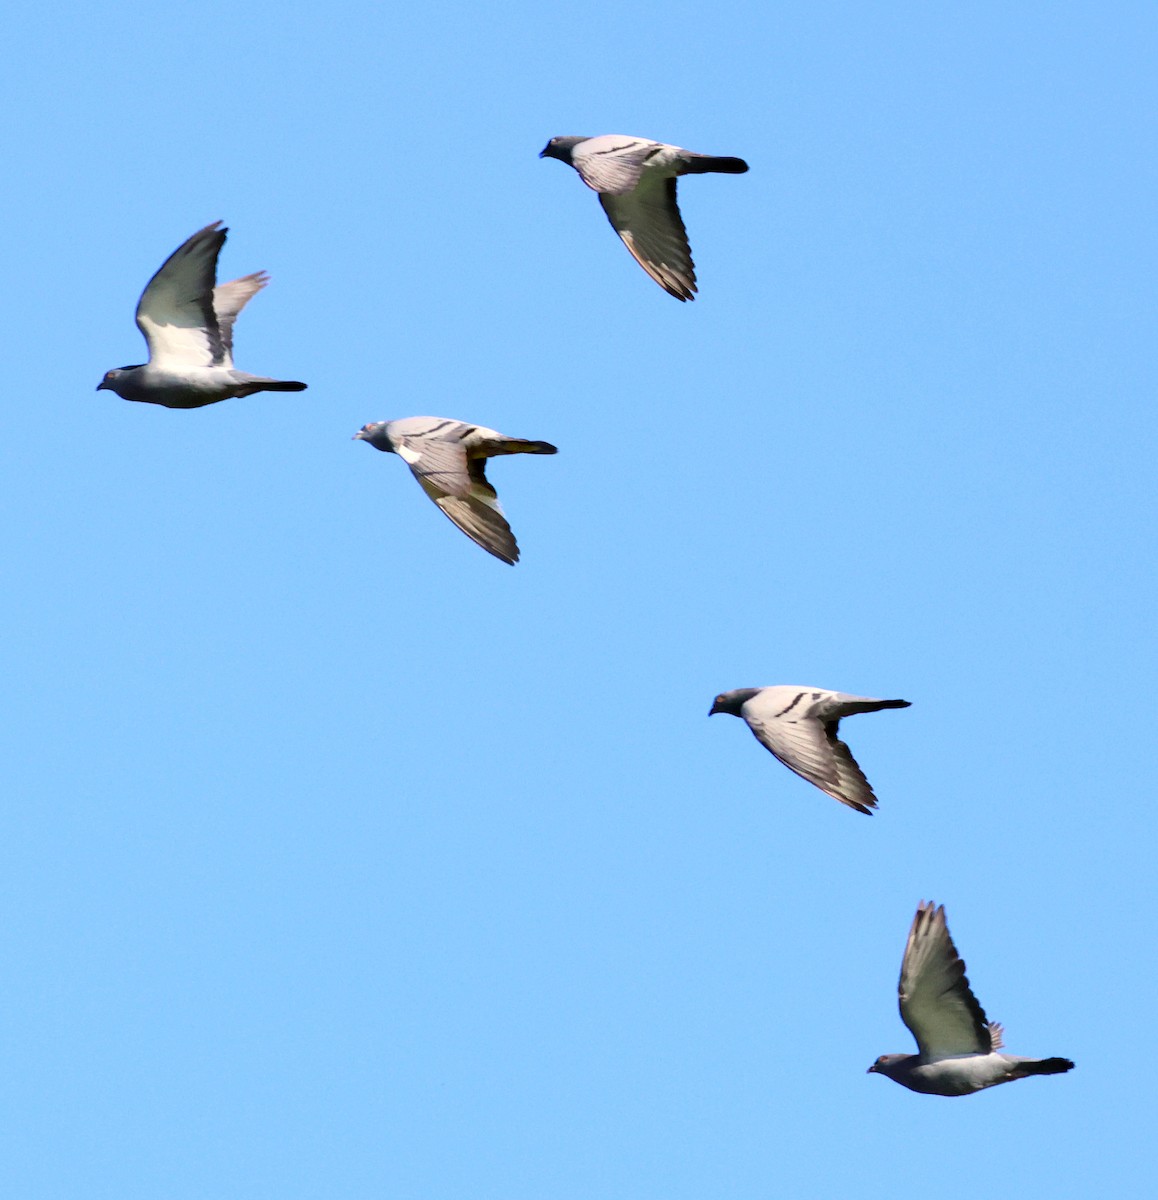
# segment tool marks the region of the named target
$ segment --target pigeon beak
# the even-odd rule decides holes
[[[720,710],[714,702],[708,714],[709,716],[717,714]]]
[[[107,388],[107,384],[104,380],[96,387],[95,391],[106,390]]]
[[[866,1073],[877,1073],[877,1068],[875,1063],[867,1069]]]
[[[362,430],[353,435],[352,440],[364,440],[364,436]]]

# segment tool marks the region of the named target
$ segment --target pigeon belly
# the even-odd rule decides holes
[[[914,1090],[928,1094],[951,1095],[966,1095],[1006,1081],[1012,1077],[1012,1063],[1003,1054],[992,1053],[983,1055],[970,1055],[942,1059],[914,1067],[908,1076],[908,1085]]]
[[[189,368],[176,372],[146,366],[127,373],[118,380],[117,393],[124,399],[157,404],[172,409],[189,409],[201,407],[231,397],[237,393],[238,383],[232,370],[218,367]]]

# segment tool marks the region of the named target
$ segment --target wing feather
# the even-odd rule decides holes
[[[645,176],[634,190],[625,194],[600,194],[600,202],[610,222],[636,261],[665,290],[682,301],[692,300],[697,289],[695,272],[688,236],[677,205],[676,181],[674,177]]]
[[[972,993],[963,963],[950,937],[943,908],[921,901],[909,933],[898,986],[901,1018],[916,1038],[922,1059],[927,1061],[972,1054],[989,1054],[994,1047],[994,1031],[997,1044],[1001,1045],[1001,1026],[989,1026],[984,1011]]]
[[[217,259],[227,234],[219,221],[193,234],[164,262],[143,291],[136,312],[136,321],[148,344],[150,365],[167,368],[201,367],[223,364],[227,355],[214,307],[214,293]]]
[[[572,164],[586,185],[601,194],[622,194],[632,191],[641,180],[645,166],[651,157],[665,149],[662,143],[621,135],[603,135],[586,140],[572,152]]]
[[[262,271],[239,278],[217,286],[213,291],[212,302],[218,325],[223,351],[222,366],[233,366],[232,341],[233,327],[239,313],[248,301],[269,282],[268,273]]]
[[[392,427],[391,436],[397,451],[408,465],[426,494],[460,530],[488,552],[511,565],[518,561],[519,553],[516,541],[503,513],[495,491],[485,476],[485,459],[468,459],[462,433],[477,427],[448,422],[450,436],[398,435]]]
[[[821,719],[814,715],[814,702],[781,706],[777,699],[773,708],[758,695],[743,706],[742,714],[758,740],[785,766],[832,797],[862,813],[870,814],[877,802],[871,787],[847,746],[837,735],[839,718]],[[812,693],[801,692],[803,698]]]

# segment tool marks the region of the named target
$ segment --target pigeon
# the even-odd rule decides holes
[[[511,565],[519,560],[519,550],[493,488],[485,477],[485,460],[492,456],[515,454],[556,454],[556,447],[547,442],[510,438],[494,430],[448,418],[414,417],[368,424],[353,436],[383,451],[396,453],[406,462],[427,495],[462,532],[494,556]]]
[[[709,156],[654,141],[622,135],[606,135],[595,137],[565,136],[552,138],[539,156],[555,158],[575,168],[585,184],[597,192],[608,219],[636,261],[667,292],[681,301],[693,300],[698,287],[686,232],[677,204],[676,177],[689,174],[716,173],[740,174],[748,171],[748,164],[740,158]]]
[[[910,706],[908,701],[897,699],[875,699],[810,687],[781,685],[762,688],[742,688],[718,694],[708,714],[725,713],[743,718],[759,741],[784,765],[840,802],[868,816],[878,804],[871,787],[846,746],[836,735],[841,718],[854,714]]]
[[[1061,1057],[1037,1059],[998,1053],[1003,1047],[1003,1026],[988,1022],[985,1013],[971,991],[964,967],[947,929],[944,907],[921,901],[910,929],[898,984],[900,1016],[917,1041],[919,1054],[889,1054],[879,1057],[867,1071],[884,1075],[913,1091],[932,1095],[959,1096],[1033,1075],[1050,1075],[1068,1072],[1075,1062]]]
[[[229,232],[218,221],[198,231],[169,256],[143,291],[136,312],[136,322],[146,340],[149,352],[149,363],[108,370],[96,390],[110,390],[127,400],[151,403],[175,409],[191,409],[262,391],[298,392],[306,389],[307,384],[252,375],[233,368],[232,335],[236,318],[250,298],[268,284],[268,274],[262,271],[215,286],[217,258]]]

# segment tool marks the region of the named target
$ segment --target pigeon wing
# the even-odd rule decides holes
[[[165,368],[201,367],[219,365],[226,359],[226,352],[214,307],[214,291],[217,259],[227,233],[219,221],[195,233],[171,254],[147,285],[138,303],[136,321],[148,344],[150,365]]]
[[[269,282],[269,274],[263,271],[221,284],[214,289],[212,299],[222,344],[223,356],[221,365],[229,367],[233,365],[232,354],[232,332],[237,316],[248,301]]]
[[[519,555],[517,544],[492,487],[485,477],[485,459],[468,459],[463,441],[450,437],[399,437],[391,432],[397,451],[408,464],[426,494],[459,529],[484,549],[508,564],[517,562]]]
[[[901,1018],[916,1038],[922,1059],[932,1061],[947,1057],[990,1053],[994,1046],[994,1028],[989,1025],[983,1010],[971,991],[963,964],[950,937],[943,908],[921,901],[908,936],[898,987]],[[1001,1044],[1001,1027],[996,1025],[997,1045]]]
[[[845,743],[837,737],[839,718],[823,719],[811,714],[811,709],[795,710],[796,702],[785,708],[777,699],[774,711],[768,711],[767,702],[762,706],[758,695],[742,707],[743,716],[759,741],[788,768],[829,795],[855,810],[870,815],[877,802],[870,785]]]
[[[676,181],[674,177],[645,176],[633,191],[622,194],[600,194],[600,201],[611,224],[637,262],[664,290],[682,301],[692,300],[697,289],[694,265],[686,232],[677,204]]]
[[[602,135],[583,142],[573,150],[571,161],[585,184],[601,194],[623,194],[631,191],[640,183],[647,162],[665,148],[663,144],[648,140],[618,135]]]

